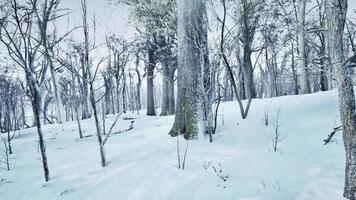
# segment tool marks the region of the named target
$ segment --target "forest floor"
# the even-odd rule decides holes
[[[280,97],[253,101],[248,119],[241,120],[236,102],[223,103],[219,113],[218,128],[212,144],[208,143],[208,137],[201,136],[198,141],[189,142],[185,170],[178,170],[177,165],[177,139],[167,136],[175,117],[148,117],[144,115],[129,115],[136,118],[133,130],[115,135],[109,139],[105,146],[108,164],[106,168],[101,168],[93,118],[81,122],[86,134],[94,136],[79,139],[76,123],[72,122],[62,125],[45,125],[44,130],[51,180],[45,184],[38,149],[36,129],[23,130],[13,141],[13,149],[14,153],[11,157],[11,171],[7,172],[2,163],[0,170],[0,200],[53,200],[57,199],[72,200],[162,200],[218,200],[222,199],[233,200],[342,200],[345,157],[341,133],[336,134],[334,141],[327,146],[323,146],[323,141],[334,127],[339,125],[337,96],[336,91],[308,95]],[[278,151],[274,153],[272,143],[274,132],[273,122],[276,118],[279,109],[280,111],[280,133],[283,140],[278,145]],[[131,121],[120,119],[114,131],[127,129]],[[267,127],[263,122],[265,110],[269,110],[270,123]],[[180,138],[180,150],[183,158],[186,142]],[[106,126],[108,130],[115,116],[108,116]]]

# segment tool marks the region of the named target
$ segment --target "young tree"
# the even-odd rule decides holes
[[[97,65],[93,74],[92,69],[92,63],[90,60],[90,56],[89,29],[87,19],[87,7],[86,0],[81,0],[82,18],[83,25],[84,39],[84,66],[86,71],[88,75],[87,79],[83,79],[83,82],[86,82],[89,86],[90,103],[92,108],[96,127],[96,132],[99,148],[100,154],[101,166],[104,167],[106,166],[106,159],[103,141],[102,137],[101,126],[99,120],[97,104],[99,102],[96,100],[95,93],[96,89],[94,87],[94,83],[99,67],[103,61],[103,59],[100,60]]]
[[[61,99],[59,94],[58,83],[57,73],[52,59],[53,55],[53,50],[54,44],[49,41],[50,37],[48,31],[48,23],[58,18],[56,14],[60,0],[44,0],[40,6],[34,10],[35,16],[36,14],[38,28],[40,33],[41,43],[43,47],[43,53],[45,57],[44,63],[48,66],[50,71],[53,90],[53,94],[54,102],[55,106],[56,116],[58,123],[62,123],[64,119],[61,112],[62,108],[62,104]]]
[[[217,16],[218,20],[221,24],[221,29],[219,47],[219,55],[223,63],[226,70],[226,75],[230,81],[231,85],[231,94],[235,94],[235,95],[237,99],[242,119],[246,119],[252,101],[252,97],[250,94],[246,107],[243,105],[241,96],[237,86],[238,85],[236,79],[239,80],[239,79],[235,77],[234,71],[232,66],[229,61],[226,51],[226,37],[227,39],[226,31],[227,11],[227,7],[226,2],[227,1],[223,0],[220,2],[222,3],[223,11],[223,16],[221,20],[215,12],[216,17]],[[242,6],[238,0],[237,2],[237,9],[241,10],[240,6]],[[237,51],[237,57],[239,57],[239,53]],[[225,90],[226,92],[227,85],[225,86]],[[238,77],[240,77],[239,75],[238,73]],[[252,63],[251,66],[252,68]]]
[[[0,40],[6,47],[10,56],[15,63],[22,68],[25,73],[26,82],[26,86],[23,86],[27,95],[31,100],[32,109],[34,114],[34,122],[36,126],[39,139],[39,143],[45,179],[46,182],[49,181],[49,171],[47,159],[45,143],[43,137],[42,126],[40,118],[42,97],[41,96],[41,92],[45,79],[47,67],[38,64],[37,62],[40,45],[39,40],[33,29],[35,21],[34,14],[34,10],[36,10],[38,5],[36,1],[25,2],[23,5],[16,0],[9,0],[7,6],[9,14],[5,22],[0,23]]]
[[[121,37],[116,37],[115,35],[111,35],[107,37],[106,38],[106,43],[112,55],[113,59],[113,61],[112,74],[115,80],[116,84],[116,98],[117,112],[120,112],[122,107],[124,113],[126,113],[127,105],[127,101],[126,74],[126,69],[128,61],[130,57],[130,53],[129,44],[125,39]]]

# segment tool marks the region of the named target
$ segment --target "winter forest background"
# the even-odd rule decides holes
[[[299,200],[356,200],[356,110],[354,93],[356,58],[356,0],[0,0],[0,200],[99,199],[160,199]]]

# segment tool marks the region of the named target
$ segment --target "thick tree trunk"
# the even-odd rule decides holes
[[[240,7],[239,27],[241,35],[243,52],[242,63],[242,73],[244,81],[243,84],[244,86],[243,91],[245,92],[243,96],[248,99],[256,98],[256,90],[254,82],[253,68],[251,59],[252,49],[252,45],[254,38],[257,24],[259,20],[259,15],[255,9],[256,6],[259,6],[256,1],[240,1],[236,1],[241,4]]]
[[[330,37],[329,46],[330,44],[331,63],[335,63],[336,75],[338,83],[338,87],[340,112],[343,130],[343,136],[346,155],[345,185],[344,190],[344,197],[350,200],[356,200],[356,113],[354,89],[353,86],[351,72],[347,64],[343,64],[343,54],[344,50],[343,43],[343,33],[345,25],[347,9],[348,5],[346,0],[328,0],[327,8],[328,26]]]
[[[86,119],[90,118],[89,108],[88,99],[88,83],[85,81],[83,81],[81,87],[82,93],[81,97],[82,105],[82,119]],[[87,80],[88,78],[88,73],[86,67],[86,65],[84,59],[84,54],[82,54],[81,63],[82,61],[82,76],[84,80]]]
[[[201,51],[197,45],[202,37],[201,37],[205,30],[203,26],[204,20],[204,16],[205,0],[178,0],[178,43],[179,47],[178,56],[178,83],[177,102],[175,120],[170,135],[175,136],[183,134],[186,139],[197,139],[199,134],[204,133],[203,118],[203,111],[201,103],[201,93],[204,92],[201,59]]]
[[[298,21],[297,28],[299,56],[299,65],[301,72],[301,93],[304,94],[310,94],[311,92],[310,82],[309,77],[309,71],[307,65],[305,51],[305,16],[306,0],[299,0],[298,3]]]
[[[154,71],[156,60],[155,62],[153,44],[149,44],[148,53],[148,60],[146,76],[147,76],[147,115],[150,116],[156,116],[155,106],[154,101],[154,82],[153,84],[154,76]]]
[[[323,91],[327,91],[328,89],[328,82],[326,72],[326,66],[324,60],[321,61],[320,76],[320,90]]]
[[[162,94],[161,111],[161,116],[167,116],[169,113],[169,69],[168,62],[166,61],[162,63]]]
[[[171,69],[169,74],[168,81],[168,95],[169,113],[170,115],[174,115],[175,113],[175,90],[174,79],[174,75],[175,69]]]
[[[252,98],[256,98],[256,90],[254,82],[253,68],[251,58],[251,53],[252,53],[250,45],[245,43],[244,46],[243,65],[242,70],[244,77],[245,96],[248,99]]]

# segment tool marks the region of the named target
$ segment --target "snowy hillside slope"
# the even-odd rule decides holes
[[[13,167],[10,173],[0,168],[0,177],[3,181],[0,186],[0,200],[99,200],[152,200],[156,199],[171,200],[218,200],[222,199],[233,200],[342,200],[344,169],[344,153],[341,134],[338,134],[335,141],[327,146],[323,146],[323,141],[333,127],[338,125],[338,107],[336,91],[300,96],[288,96],[270,99],[254,100],[247,120],[241,120],[236,102],[223,103],[220,112],[218,132],[214,137],[214,143],[210,144],[207,138],[202,137],[197,141],[189,143],[186,170],[177,170],[176,139],[168,136],[174,117],[149,117],[142,115],[135,122],[134,130],[113,136],[105,146],[108,164],[104,169],[100,167],[98,146],[95,137],[89,137],[79,140],[75,123],[65,123],[63,132],[60,125],[49,125],[44,127],[51,178],[50,183],[44,183],[40,159],[40,155],[37,151],[37,137],[35,129],[29,129],[21,132],[21,136],[13,140],[14,154],[11,159]],[[271,122],[280,109],[280,120],[283,124],[280,129],[282,136],[288,136],[280,144],[280,150],[276,153],[272,151],[271,141],[274,129],[272,123],[267,128],[262,122],[265,109],[269,109]],[[83,124],[85,135],[94,135],[94,120],[85,120]],[[128,127],[129,121],[121,120],[115,130],[122,130]],[[108,115],[108,126],[115,117]],[[185,147],[185,142],[181,139],[181,152]],[[216,174],[212,166],[216,168],[220,173]],[[222,177],[228,176],[225,182]]]

